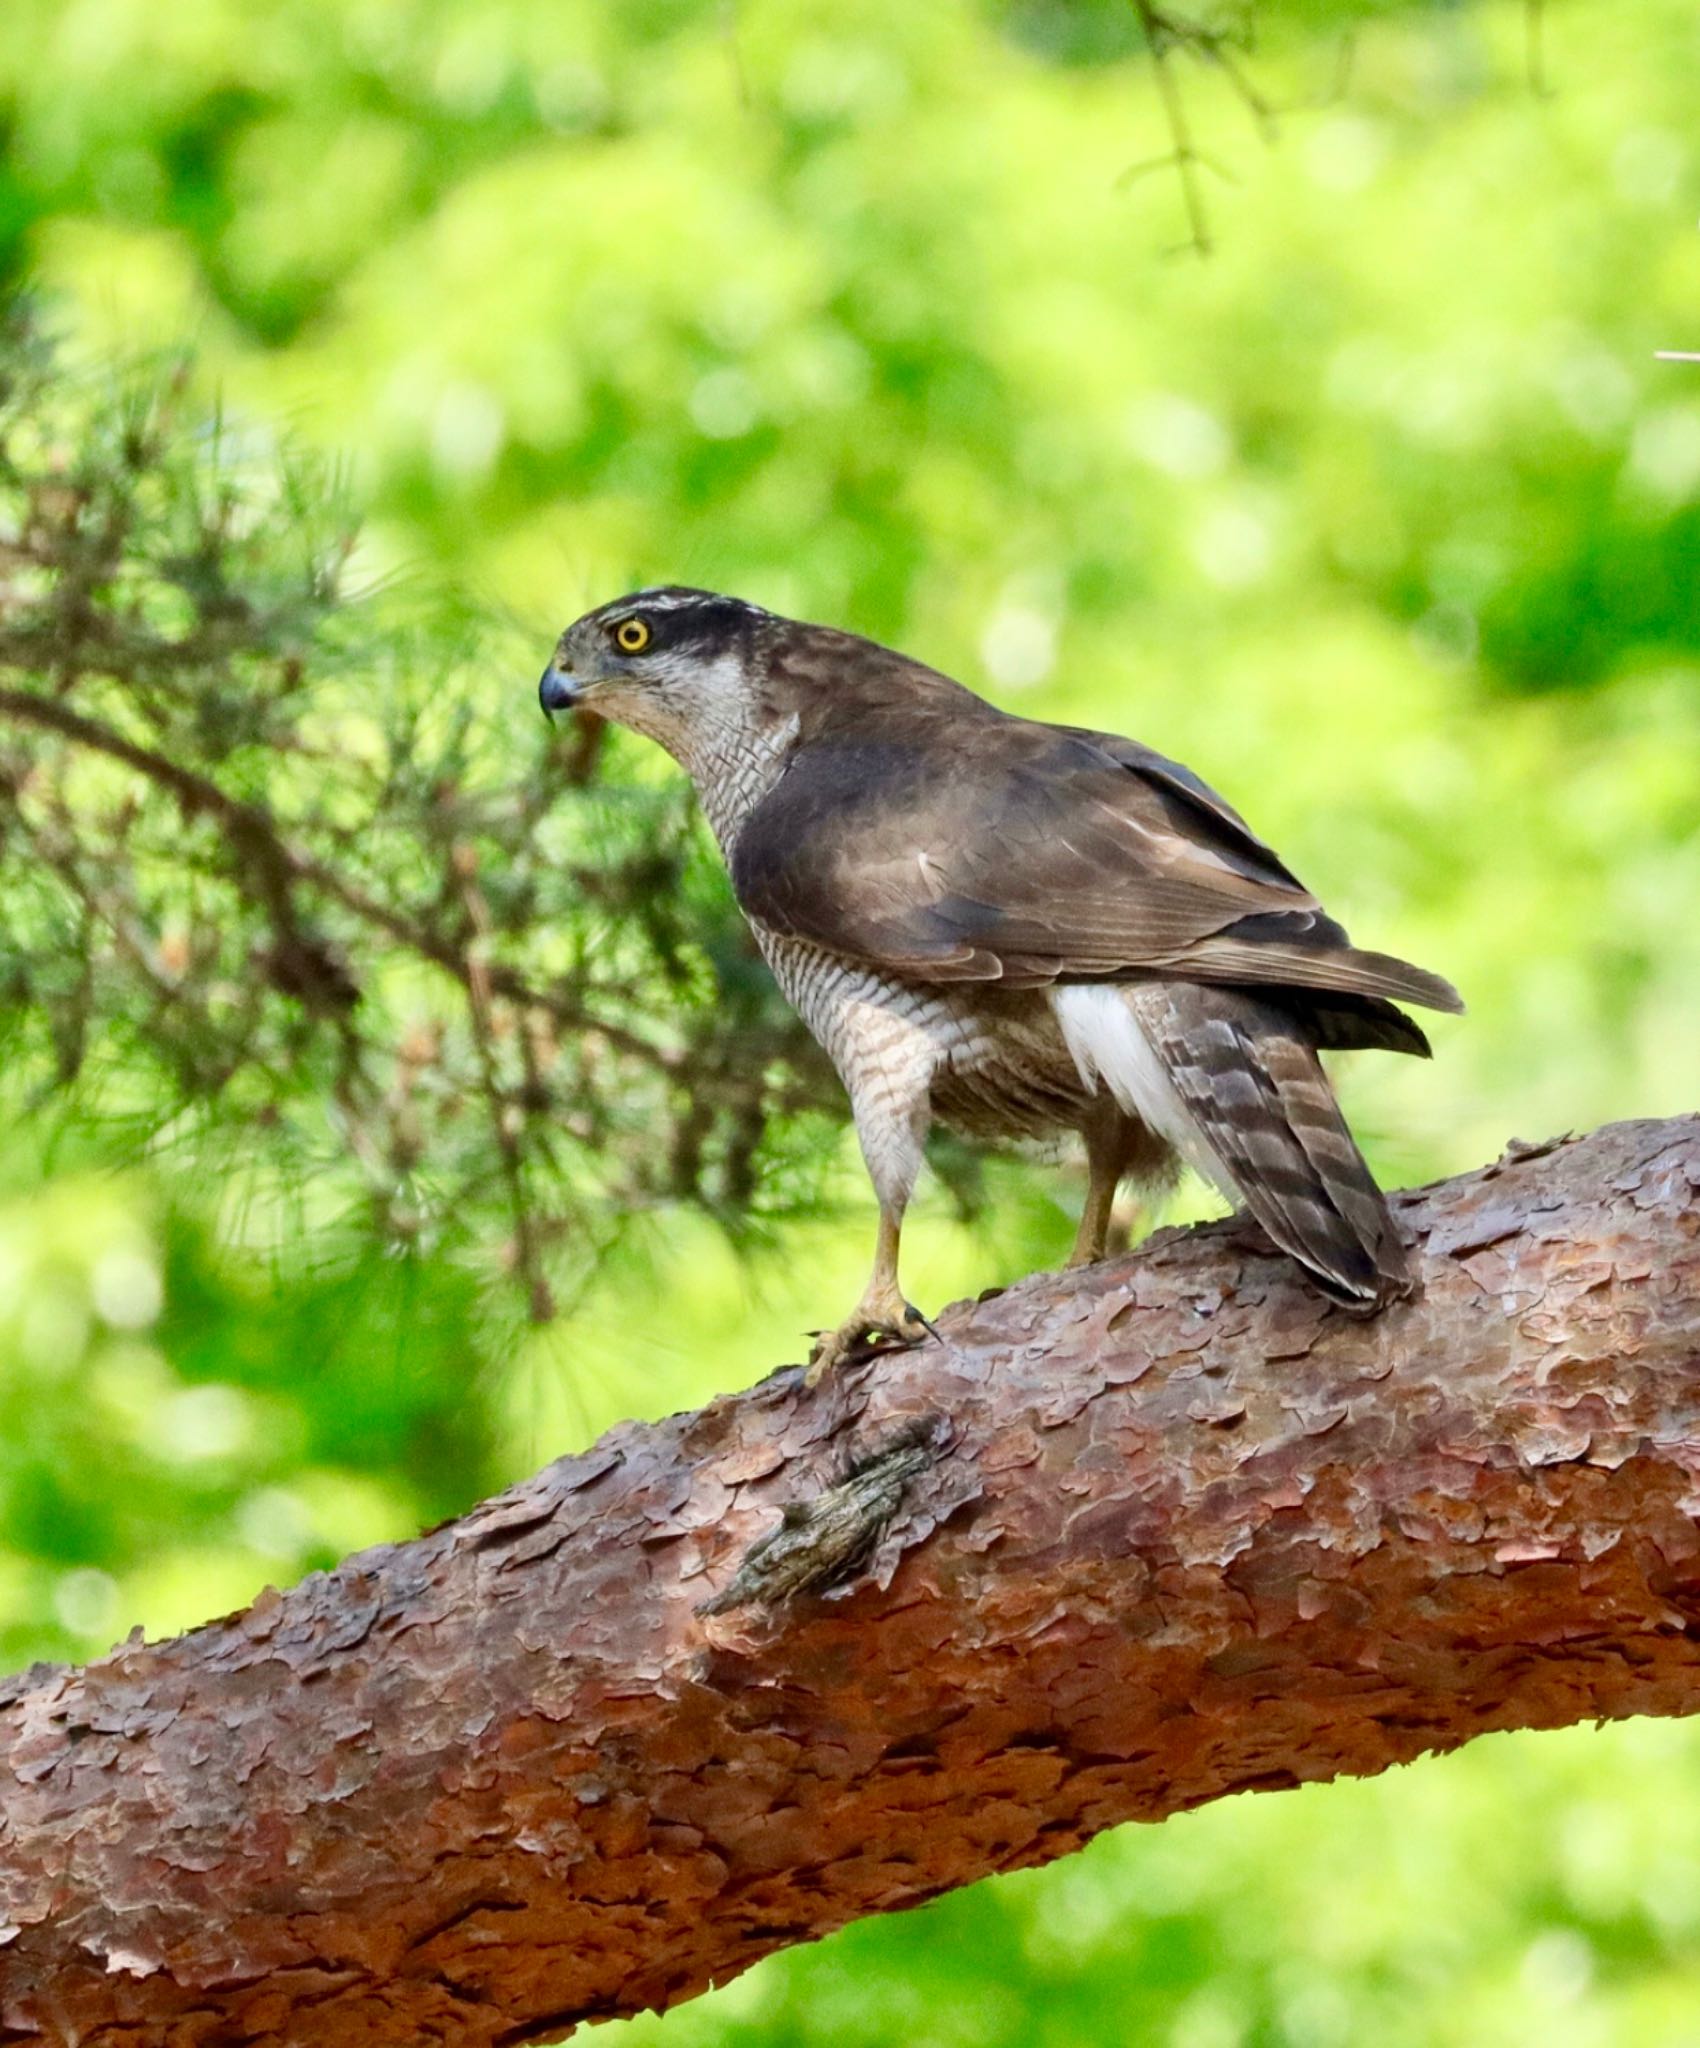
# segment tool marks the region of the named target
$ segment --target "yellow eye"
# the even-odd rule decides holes
[[[641,653],[650,643],[652,636],[650,626],[640,618],[632,617],[620,622],[614,629],[613,638],[618,650],[628,654]]]

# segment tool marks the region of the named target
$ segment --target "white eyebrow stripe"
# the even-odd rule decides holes
[[[624,608],[642,607],[653,611],[668,612],[712,605],[729,605],[752,614],[759,614],[762,609],[745,600],[709,592],[681,592],[662,586],[638,591],[622,602]]]

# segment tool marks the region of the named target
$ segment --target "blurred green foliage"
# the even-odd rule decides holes
[[[1250,73],[1283,115],[1271,147],[1222,75],[1175,59],[1200,149],[1215,256],[1171,256],[1187,233],[1159,103],[1132,9],[1106,0],[649,0],[619,8],[557,0],[12,0],[0,18],[0,268],[45,295],[85,387],[143,348],[194,345],[193,401],[221,398],[240,461],[265,473],[277,436],[341,458],[369,518],[348,574],[374,590],[361,627],[374,706],[438,680],[501,778],[537,765],[534,671],[562,622],[636,580],[687,579],[888,637],[1025,710],[1121,728],[1189,761],[1243,807],[1364,940],[1455,977],[1473,1014],[1438,1028],[1436,1065],[1367,1060],[1345,1073],[1347,1101],[1382,1174],[1402,1180],[1477,1164],[1508,1137],[1693,1108],[1700,1095],[1700,376],[1653,351],[1700,344],[1700,50],[1685,0],[1550,3],[1537,89],[1524,6],[1266,5]],[[405,1532],[626,1412],[658,1412],[759,1374],[850,1298],[865,1256],[866,1192],[847,1157],[810,1213],[737,1246],[702,1208],[649,1201],[609,1238],[571,1316],[519,1334],[472,1245],[396,1257],[303,1241],[280,1206],[243,1204],[191,1135],[146,1152],[39,1088],[0,1150],[0,1620],[11,1657],[95,1652],[130,1625],[179,1626],[364,1541]],[[678,2042],[1008,2044],[1137,2039],[1170,2047],[1687,2048],[1700,2032],[1700,1739],[1684,1725],[1493,1741],[1376,1782],[1232,1802],[771,1962],[724,1992],[629,2034]],[[991,1164],[979,1223],[937,1197],[912,1232],[910,1286],[926,1304],[1059,1256],[1079,1178],[1022,1162]],[[504,620],[474,651],[421,648],[418,597]],[[614,787],[667,788],[662,766],[623,736],[609,750]],[[710,865],[690,881],[692,917],[723,911]]]
[[[0,1044],[10,1091],[84,1130],[101,1121],[221,1172],[227,1205],[268,1208],[270,1236],[301,1249],[499,1256],[535,1323],[593,1280],[598,1249],[624,1218],[658,1201],[699,1201],[738,1227],[797,1208],[813,1126],[843,1115],[830,1067],[772,987],[678,786],[625,787],[599,774],[601,729],[583,720],[562,736],[483,717],[464,675],[468,629],[444,606],[413,621],[398,604],[348,603],[338,586],[352,540],[310,470],[254,475],[185,403],[182,372],[79,386],[25,316],[0,329],[0,557],[6,576],[0,682],[0,901]],[[475,658],[488,662],[498,646],[486,624]]]

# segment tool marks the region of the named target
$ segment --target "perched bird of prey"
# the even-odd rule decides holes
[[[977,1137],[1040,1137],[1074,1129],[1084,1137],[1090,1184],[1071,1264],[1102,1257],[1115,1191],[1125,1176],[1157,1181],[1186,1160],[1252,1216],[1330,1298],[1367,1312],[1411,1291],[1410,1263],[1386,1204],[1344,1122],[1318,1052],[1372,1046],[1426,1056],[1428,1041],[1395,1000],[1456,1012],[1463,1005],[1447,981],[1395,958],[1359,949],[1242,817],[1186,768],[1127,738],[1009,715],[948,677],[864,637],[782,617],[732,597],[669,586],[642,590],[588,613],[564,632],[539,687],[545,711],[584,705],[657,741],[688,771],[729,867],[735,894],[779,983],[842,1076],[880,1209],[874,1273],[852,1315],[817,1343],[809,1378],[872,1344],[916,1342],[931,1328],[898,1285],[899,1231],[935,1118]]]

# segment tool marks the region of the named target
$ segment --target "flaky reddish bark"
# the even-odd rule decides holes
[[[1399,1200],[1405,1225],[1427,1244],[1422,1298],[1366,1324],[1329,1309],[1236,1223],[1165,1235],[1126,1259],[1024,1285],[944,1319],[944,1345],[884,1359],[808,1396],[794,1372],[656,1427],[628,1425],[442,1531],[363,1557],[187,1638],[16,1681],[0,1724],[0,2041],[516,2044],[594,2017],[676,2002],[778,1947],[985,1875],[1061,1855],[1114,1821],[1156,1817],[1231,1791],[1374,1770],[1485,1731],[1700,1707],[1700,1119],[1616,1127]],[[703,1616],[784,1503],[881,1489],[890,1522],[866,1569],[834,1594]],[[898,1461],[838,1492],[855,1459],[897,1443]]]

